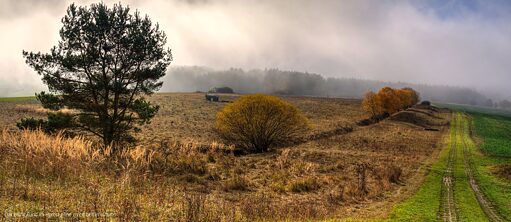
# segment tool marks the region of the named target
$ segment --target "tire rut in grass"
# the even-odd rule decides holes
[[[441,197],[441,201],[439,213],[440,218],[444,221],[448,221],[450,222],[457,221],[457,215],[454,197],[454,189],[453,191],[455,179],[454,174],[454,166],[456,159],[456,151],[457,147],[455,142],[452,141],[456,139],[456,126],[452,129],[454,129],[454,135],[451,139],[449,150],[448,162],[444,173],[442,184]]]

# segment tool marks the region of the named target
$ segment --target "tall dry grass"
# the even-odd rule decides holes
[[[50,136],[41,131],[14,131],[2,130],[0,137],[0,150],[2,162],[9,162],[8,166],[17,167],[22,173],[42,176],[55,175],[59,176],[71,173],[75,173],[80,170],[89,165],[100,157],[99,151],[93,149],[92,143],[81,137],[76,137],[72,139],[66,138],[60,133],[55,136]]]
[[[71,138],[66,137],[62,132],[55,135],[47,135],[42,130],[31,131],[27,130],[19,131],[2,130],[0,137],[0,157],[2,161],[26,174],[42,176],[64,176],[70,174],[76,175],[82,171],[93,170],[99,170],[107,173],[131,172],[136,171],[144,176],[183,173],[189,173],[204,174],[206,170],[205,164],[212,158],[228,152],[232,152],[233,148],[216,142],[206,145],[195,143],[164,142],[152,145],[128,147],[117,153],[113,153],[111,147],[101,148],[85,138],[80,136]]]

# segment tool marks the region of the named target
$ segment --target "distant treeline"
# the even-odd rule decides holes
[[[398,82],[389,82],[348,78],[326,78],[318,74],[290,71],[284,71],[276,69],[270,69],[262,70],[258,69],[246,71],[239,69],[232,69],[219,71],[203,67],[176,67],[171,69],[165,78],[163,87],[160,91],[178,92],[207,91],[214,87],[222,87],[226,86],[232,88],[235,92],[242,93],[265,93],[285,95],[295,95],[352,98],[361,98],[369,91],[377,91],[381,88],[388,86],[394,88],[402,88],[409,87],[418,91],[422,100],[430,100],[434,102],[452,103],[487,106],[489,99],[477,91],[468,88],[448,86],[443,86],[420,84],[414,84]]]

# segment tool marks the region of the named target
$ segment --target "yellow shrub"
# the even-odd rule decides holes
[[[265,152],[272,146],[288,142],[300,136],[308,129],[308,122],[306,118],[295,106],[276,97],[259,94],[243,96],[235,102],[228,105],[222,111],[217,114],[216,127],[219,134],[225,139],[233,143],[258,152]]]

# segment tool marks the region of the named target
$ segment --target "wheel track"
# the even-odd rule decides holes
[[[453,127],[454,131],[451,135],[451,138],[449,152],[447,166],[445,170],[442,183],[441,196],[441,201],[439,215],[442,220],[450,222],[457,221],[457,215],[454,197],[454,184],[455,180],[454,175],[454,164],[456,160],[456,152],[457,146],[455,140],[457,136],[457,123],[454,121],[455,127]]]
[[[491,202],[486,197],[479,187],[477,182],[474,177],[474,172],[476,172],[475,168],[471,160],[471,154],[467,144],[467,124],[464,123],[460,126],[462,130],[461,136],[462,146],[462,150],[465,168],[465,172],[469,181],[470,186],[475,195],[478,202],[483,211],[486,215],[490,221],[497,222],[503,222],[505,221],[495,208]]]

